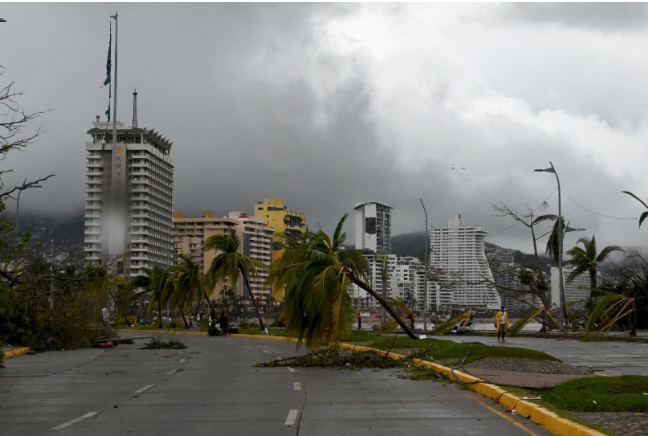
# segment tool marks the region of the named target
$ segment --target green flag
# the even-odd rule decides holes
[[[110,31],[109,46],[107,59],[106,68],[106,78],[103,84],[103,86],[105,86],[111,83],[111,51],[112,39],[111,22],[110,25]]]

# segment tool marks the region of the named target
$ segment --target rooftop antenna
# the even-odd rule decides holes
[[[133,93],[133,112],[132,127],[134,128],[138,127],[137,108],[137,96],[138,94],[135,87],[135,89]]]

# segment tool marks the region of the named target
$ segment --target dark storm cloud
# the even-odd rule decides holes
[[[644,3],[511,3],[503,6],[504,16],[506,20],[543,24],[558,24],[563,26],[601,31],[631,30],[645,27],[648,23],[648,6]]]
[[[647,135],[642,121],[648,89],[639,83],[648,67],[626,68],[633,52],[610,68],[599,61],[601,41],[585,39],[563,49],[562,37],[528,22],[535,15],[521,5],[495,7],[498,18],[505,9],[509,25],[493,30],[469,24],[447,24],[454,6],[287,4],[105,4],[10,5],[3,8],[1,65],[28,93],[21,102],[29,110],[54,109],[41,119],[48,131],[27,151],[2,164],[16,169],[15,181],[55,171],[57,177],[43,189],[24,194],[20,207],[64,213],[84,209],[86,132],[95,116],[106,110],[107,92],[102,88],[108,36],[108,16],[119,8],[119,119],[130,125],[132,87],[138,87],[139,125],[158,130],[174,142],[172,156],[175,166],[175,209],[193,215],[209,209],[221,214],[237,210],[251,211],[255,202],[268,198],[282,197],[289,207],[305,212],[310,227],[331,230],[343,213],[352,213],[355,202],[378,200],[394,206],[394,233],[420,230],[424,219],[418,198],[425,200],[431,225],[444,226],[453,213],[461,213],[467,224],[483,224],[493,234],[513,223],[495,216],[489,205],[501,201],[520,209],[539,206],[556,188],[551,175],[533,173],[534,168],[556,163],[566,192],[585,206],[621,217],[638,211],[619,191],[643,185],[642,177],[621,164],[623,155],[645,156],[639,146]],[[600,243],[621,243],[636,236],[636,222],[608,221],[586,212],[563,198],[564,212],[572,224],[597,234]],[[517,226],[492,238],[494,242],[531,251],[530,241],[524,227]],[[577,18],[597,15],[543,10],[536,14],[549,23],[553,14],[575,26]],[[552,195],[547,212],[556,213],[556,194]],[[534,39],[515,39],[521,31]],[[619,150],[614,156],[607,153],[610,145]],[[5,44],[7,34],[18,43]],[[352,241],[354,226],[346,226]],[[612,128],[604,119],[619,121]]]

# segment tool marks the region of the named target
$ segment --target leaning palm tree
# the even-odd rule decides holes
[[[647,204],[642,200],[638,197],[632,193],[628,191],[624,191],[622,192],[631,196],[641,203],[647,210],[648,208],[648,204]],[[639,219],[639,226],[640,228],[643,222],[643,221],[647,219],[648,217],[648,211],[644,211],[646,212],[643,212]]]
[[[156,267],[154,269],[142,268],[145,274],[134,277],[131,281],[131,285],[136,288],[142,288],[146,292],[150,294],[150,301],[146,313],[150,314],[156,302],[157,303],[158,309],[158,327],[162,329],[162,301],[168,288],[167,282],[169,279],[170,270]]]
[[[344,250],[343,245],[347,236],[341,230],[348,215],[344,215],[338,224],[332,238],[321,230],[316,233],[306,231],[300,239],[289,244],[281,258],[274,263],[269,279],[276,291],[285,289],[283,318],[289,331],[297,332],[300,340],[305,339],[308,347],[314,347],[341,340],[350,330],[355,317],[350,290],[354,284],[371,294],[390,314],[394,319],[413,340],[418,338],[403,320],[389,302],[363,281],[368,275],[368,268],[366,259],[360,250]]]
[[[206,276],[211,288],[221,283],[227,283],[231,288],[235,288],[240,274],[242,276],[258,318],[261,330],[264,332],[265,328],[257,300],[250,285],[248,274],[255,279],[259,269],[268,269],[264,263],[249,257],[239,252],[240,246],[240,242],[236,233],[232,233],[228,235],[214,235],[208,238],[204,246],[204,251],[216,250],[219,254],[214,258]]]
[[[202,266],[194,261],[187,255],[179,255],[180,263],[173,269],[177,275],[176,285],[176,293],[185,297],[184,302],[190,306],[194,302],[204,298],[210,310],[212,319],[216,319],[216,311],[206,291],[205,280],[202,270]]]
[[[618,251],[625,252],[620,246],[607,246],[599,253],[597,250],[595,235],[591,239],[587,237],[583,237],[578,240],[577,244],[582,244],[583,248],[576,246],[567,252],[573,258],[568,262],[576,268],[568,276],[567,281],[571,282],[577,277],[585,273],[589,273],[591,286],[590,294],[590,298],[595,297],[595,290],[598,288],[597,283],[598,264],[606,260],[612,252]]]

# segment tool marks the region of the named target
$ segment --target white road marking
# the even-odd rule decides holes
[[[183,363],[187,360],[185,359],[181,359],[180,362]]]
[[[280,356],[276,356],[277,359],[280,360],[283,358]]]
[[[177,370],[178,369],[173,369],[166,374],[168,375],[173,375]]]
[[[295,371],[293,368],[289,367],[287,367],[288,371],[294,373]]]
[[[251,348],[252,348],[252,346],[246,345],[246,347]]]
[[[301,390],[302,387],[300,382],[295,382],[293,383],[294,385],[294,390],[297,391]]]
[[[298,410],[296,409],[291,409],[288,414],[286,421],[285,420],[285,425],[294,425],[297,417],[298,415]]]
[[[232,342],[225,342],[228,344],[232,344]]]
[[[95,415],[96,415],[97,412],[91,412],[86,414],[79,418],[74,419],[67,422],[56,427],[52,428],[52,430],[61,430],[82,421]]]
[[[140,389],[135,391],[134,393],[139,394],[140,394],[149,389],[155,386],[153,385],[148,385]]]
[[[270,351],[266,350],[261,350],[264,352],[270,354]]]

